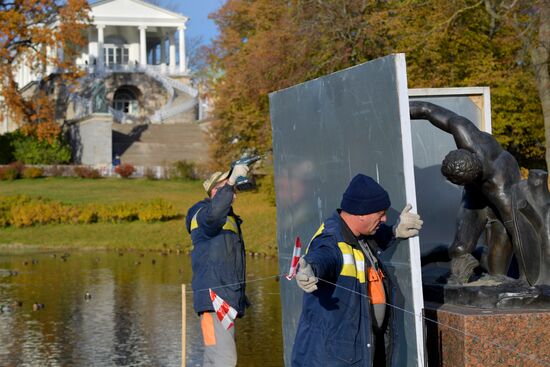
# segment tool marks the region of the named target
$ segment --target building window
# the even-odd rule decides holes
[[[129,46],[120,46],[122,47],[111,45],[104,45],[104,59],[105,65],[127,65],[129,61]]]
[[[137,114],[139,109],[138,108],[138,103],[136,95],[131,89],[127,88],[121,88],[115,92],[113,104],[113,109],[129,114]]]

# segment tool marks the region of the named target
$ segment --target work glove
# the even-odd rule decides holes
[[[296,280],[299,287],[307,293],[310,293],[318,289],[317,285],[318,279],[314,274],[313,270],[310,264],[307,263],[305,259],[302,256],[299,261],[299,269],[296,275]]]
[[[406,239],[418,235],[419,231],[422,227],[423,222],[418,214],[412,213],[409,211],[413,208],[411,204],[407,204],[401,213],[398,221],[394,227],[395,237],[397,238]]]
[[[228,184],[234,186],[239,176],[240,177],[245,177],[248,175],[249,167],[243,164],[239,164],[234,167],[230,176],[228,180]]]

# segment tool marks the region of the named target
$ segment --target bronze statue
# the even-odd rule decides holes
[[[108,113],[108,105],[106,99],[106,88],[103,80],[98,80],[93,84],[91,93],[92,95],[92,112],[97,113]]]
[[[487,256],[487,271],[493,275],[506,275],[513,254],[515,254],[519,266],[520,278],[526,280],[530,285],[550,283],[550,193],[548,192],[546,171],[532,170],[527,181],[522,181],[518,164],[514,157],[500,146],[493,136],[480,130],[468,119],[444,108],[428,102],[410,101],[410,119],[424,119],[446,132],[452,134],[458,149],[450,152],[443,161],[441,170],[443,175],[451,182],[464,187],[462,202],[457,219],[455,238],[449,250],[451,261],[451,276],[450,281],[461,284],[466,283],[479,263],[471,254],[474,249],[481,234],[486,230],[489,249]]]

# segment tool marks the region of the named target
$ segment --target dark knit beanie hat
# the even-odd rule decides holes
[[[391,205],[388,192],[374,180],[370,177],[362,174],[358,174],[352,179],[343,196],[341,204],[341,209],[348,213],[355,215],[364,215],[377,212],[388,209]]]

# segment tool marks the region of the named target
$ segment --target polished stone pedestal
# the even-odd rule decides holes
[[[428,366],[433,367],[460,367],[521,366],[545,366],[550,365],[550,310],[506,310],[473,308],[461,306],[425,303],[425,318],[438,322],[426,321],[426,347]]]

